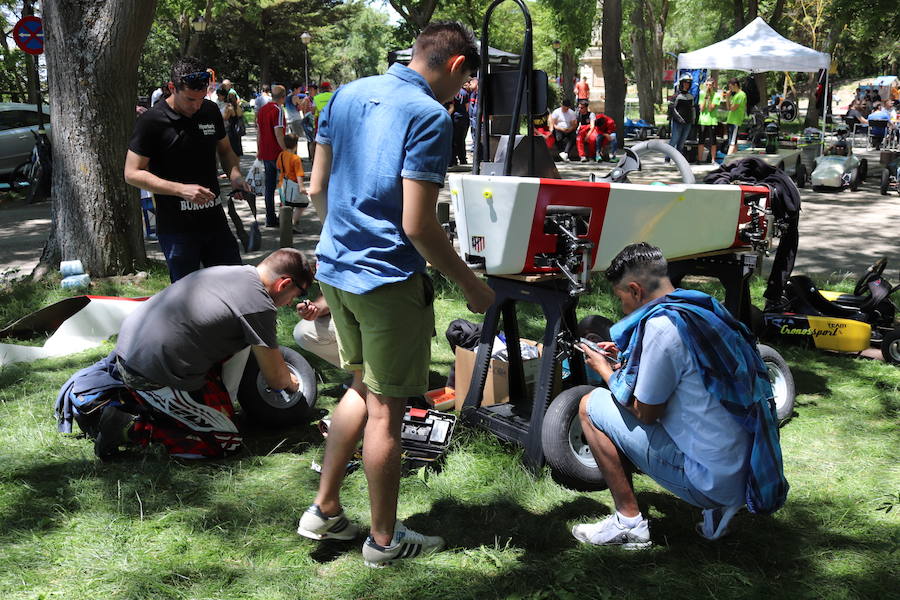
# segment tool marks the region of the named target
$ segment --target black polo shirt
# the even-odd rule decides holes
[[[184,183],[201,185],[216,193],[216,199],[205,204],[199,205],[175,196],[155,194],[158,233],[173,233],[207,231],[227,226],[219,194],[220,190],[217,175],[217,156],[216,145],[226,134],[222,117],[217,104],[205,99],[199,110],[190,118],[176,112],[164,101],[159,102],[145,112],[137,119],[128,149],[141,156],[149,159],[149,171],[162,179]]]

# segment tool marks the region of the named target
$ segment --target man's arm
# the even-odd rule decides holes
[[[324,224],[327,212],[327,198],[328,186],[332,162],[332,147],[329,145],[317,144],[308,189],[308,193],[311,201],[320,219]]]
[[[195,184],[185,184],[163,179],[155,175],[148,170],[150,159],[128,150],[126,156],[124,175],[126,182],[133,186],[158,194],[180,197],[188,201],[201,204],[211,201],[215,198],[215,194],[208,188]],[[228,144],[227,138],[224,143]]]
[[[436,206],[438,195],[438,184],[431,182],[403,178],[403,201],[402,226],[405,233],[419,253],[435,268],[447,276],[462,289],[470,310],[480,313],[486,311],[494,301],[494,292],[466,266],[456,253],[436,217]]]
[[[653,424],[665,413],[666,403],[656,404],[643,404],[635,395],[625,408],[630,412],[640,421],[645,424]],[[599,373],[608,386],[615,369],[605,357],[583,345],[579,346],[584,349],[586,365]],[[612,342],[599,342],[599,346],[608,352],[617,354],[618,350]]]
[[[284,125],[280,126],[276,126],[274,129],[274,132],[276,140],[280,147],[282,151],[286,150],[286,147],[284,139]]]
[[[244,179],[241,173],[240,168],[239,159],[232,149],[229,139],[225,136],[217,142],[216,148],[220,163],[224,173],[228,176],[231,182],[232,189],[249,191],[249,186]]]
[[[261,372],[269,387],[274,390],[284,390],[290,393],[296,392],[299,388],[299,382],[292,372],[288,368],[279,349],[255,345],[251,347]]]

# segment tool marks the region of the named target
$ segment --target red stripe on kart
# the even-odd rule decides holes
[[[599,241],[601,235],[610,192],[610,185],[605,183],[568,181],[542,178],[540,182],[525,265],[522,273],[540,273],[557,271],[552,267],[535,266],[534,261],[535,254],[556,253],[557,247],[558,235],[544,232],[544,223],[548,207],[565,206],[587,207],[591,209],[587,234],[578,237]],[[598,242],[595,242],[591,251],[590,262],[592,267],[598,251]]]

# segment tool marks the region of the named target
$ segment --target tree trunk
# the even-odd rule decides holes
[[[575,102],[574,82],[577,75],[577,62],[574,53],[574,48],[563,46],[560,50],[561,80],[561,84],[562,98],[568,98]]]
[[[50,95],[54,100],[51,106],[51,120],[54,133],[51,230],[36,275],[56,266],[59,260],[80,259],[89,273],[98,277],[129,272],[146,264],[137,189],[127,186],[122,175],[127,144],[134,125],[138,60],[155,12],[156,0],[45,0],[43,4],[47,67]]]
[[[632,47],[636,82],[638,94],[640,118],[655,125],[655,109],[656,97],[654,93],[655,83],[657,77],[654,71],[654,44],[650,38],[654,35],[654,31],[647,21],[646,0],[638,0],[631,14],[631,20],[634,27],[632,37]]]
[[[626,91],[626,81],[624,67],[621,56],[620,33],[622,29],[622,7],[621,0],[604,0],[602,18],[602,62],[605,86],[605,113],[616,121],[617,127],[617,136],[620,146],[624,146],[624,118]]]

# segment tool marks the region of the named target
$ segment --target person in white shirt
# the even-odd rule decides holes
[[[576,132],[578,121],[575,111],[572,110],[572,101],[569,99],[564,99],[561,106],[555,110],[550,116],[550,126],[556,141],[556,146],[562,160],[569,161],[575,149],[576,137]]]
[[[271,97],[270,88],[268,85],[263,85],[260,92],[254,100],[254,112],[258,112],[264,105],[271,101]]]

